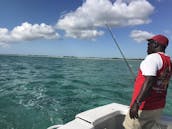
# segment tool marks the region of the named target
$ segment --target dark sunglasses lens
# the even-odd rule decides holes
[[[148,42],[148,45],[152,44],[156,44],[156,42],[152,40]]]

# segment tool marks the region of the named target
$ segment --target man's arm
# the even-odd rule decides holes
[[[133,119],[138,118],[138,110],[141,103],[143,101],[149,96],[150,90],[151,90],[153,85],[154,85],[156,81],[156,77],[154,76],[145,76],[145,80],[143,84],[142,88],[133,105],[131,106],[130,111],[130,118]]]

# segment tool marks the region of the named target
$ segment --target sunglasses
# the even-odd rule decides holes
[[[155,44],[153,45],[158,45],[158,42],[153,40],[149,40],[148,43],[148,45]]]

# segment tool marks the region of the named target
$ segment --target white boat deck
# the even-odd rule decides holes
[[[125,105],[115,103],[111,103],[113,104],[110,104],[92,109],[81,113],[77,115],[76,115],[75,119],[60,127],[57,129],[124,129],[122,125],[122,123],[127,112],[129,107]],[[165,129],[172,129],[172,117],[168,116],[164,116],[161,118],[161,122],[162,124],[167,126],[167,128]],[[46,129],[53,129],[55,128],[50,127]]]

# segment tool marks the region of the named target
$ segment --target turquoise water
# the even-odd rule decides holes
[[[76,114],[91,108],[114,102],[128,105],[130,101],[133,85],[133,78],[129,72],[123,60],[117,60],[87,59],[65,58],[36,57],[18,56],[9,56],[1,55],[0,58],[0,129],[45,129],[50,126],[56,124],[62,124],[74,119]],[[164,114],[172,115],[172,111],[170,107],[172,106],[172,94],[168,94],[167,103]],[[136,74],[140,61],[138,60],[136,61],[128,61],[134,71]],[[171,87],[168,92],[172,92],[172,82],[171,83]]]

